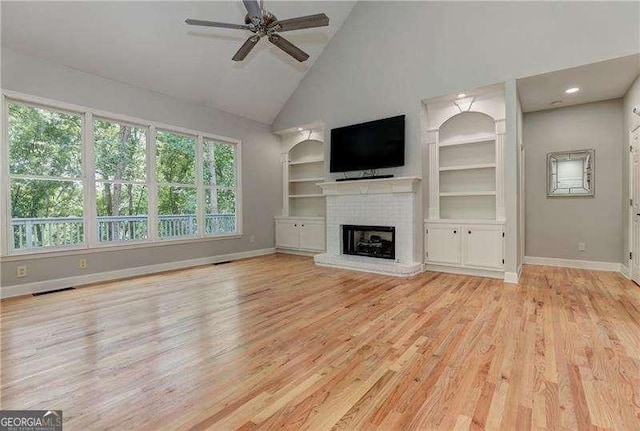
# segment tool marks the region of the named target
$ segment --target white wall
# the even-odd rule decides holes
[[[2,54],[2,88],[23,93],[162,123],[239,139],[242,141],[243,211],[244,236],[239,239],[215,240],[122,251],[107,251],[89,255],[89,268],[81,271],[76,268],[76,256],[56,257],[3,261],[1,286],[6,286],[129,268],[273,247],[274,243],[274,231],[273,216],[279,213],[282,203],[281,186],[280,143],[278,137],[272,134],[268,125],[209,108],[197,105],[139,88],[85,73],[59,65],[3,49]],[[28,277],[15,279],[15,267],[21,264],[28,264]],[[255,235],[255,243],[250,242],[250,235]]]
[[[327,159],[329,148],[329,130],[335,127],[400,114],[407,114],[407,166],[389,171],[398,175],[421,175],[421,146],[419,136],[419,118],[420,100],[532,75],[640,52],[640,24],[638,17],[640,6],[637,2],[358,2],[350,15],[284,107],[274,123],[275,130],[322,120],[326,124]],[[507,227],[507,271],[516,271],[517,237],[517,220],[510,218]],[[508,163],[515,162],[515,124],[505,147]],[[507,204],[516,205],[517,199],[515,187],[507,190]],[[512,172],[505,172],[507,180],[514,179],[517,173],[514,167]],[[511,217],[517,216],[514,206]]]
[[[622,176],[620,172],[623,148],[623,105],[621,99],[524,114],[523,138],[526,143],[526,241],[526,256],[568,259],[605,262],[622,262],[622,233],[621,216]],[[547,180],[546,157],[548,152],[588,149],[595,148],[595,197],[546,197]],[[586,252],[578,252],[578,243],[586,243]]]
[[[624,138],[622,145],[622,153],[623,155],[621,168],[623,173],[622,184],[622,227],[623,243],[622,247],[623,263],[626,267],[628,264],[628,255],[631,250],[629,239],[629,201],[630,197],[629,180],[629,132],[640,125],[640,117],[632,113],[633,106],[640,106],[640,75],[638,77],[623,98]]]

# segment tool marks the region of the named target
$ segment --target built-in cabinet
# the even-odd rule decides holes
[[[461,269],[484,270],[483,275],[501,276],[504,266],[504,226],[505,218],[504,195],[504,160],[505,118],[504,91],[502,86],[493,86],[468,92],[462,97],[454,95],[424,101],[423,118],[426,151],[428,155],[429,195],[425,223],[425,262],[427,268],[442,270],[441,266]]]
[[[279,251],[302,252],[320,252],[325,250],[325,199],[320,188],[317,184],[324,181],[324,156],[323,133],[321,129],[301,131],[296,131],[282,136],[283,145],[286,150],[282,157],[283,177],[283,215],[276,218],[276,247]]]
[[[504,231],[502,225],[469,224],[449,224],[437,223],[431,224],[427,223],[425,230],[426,261],[432,264],[459,267],[474,268],[486,270],[502,270],[504,263]]]
[[[325,224],[323,219],[311,218],[293,218],[284,217],[280,218],[276,218],[276,247],[281,249],[317,252],[325,250]]]

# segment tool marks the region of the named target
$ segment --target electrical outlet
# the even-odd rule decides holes
[[[586,244],[584,243],[579,243],[578,246],[578,250],[581,251],[586,251]]]
[[[86,269],[88,265],[87,260],[86,258],[80,258],[78,261],[78,268],[81,269]]]
[[[16,277],[19,278],[26,277],[27,275],[27,267],[26,265],[16,266]]]
[[[255,243],[255,235],[251,235],[250,237],[250,241],[251,243]]]

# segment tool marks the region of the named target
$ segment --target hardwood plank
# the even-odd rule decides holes
[[[64,409],[65,430],[107,429],[283,429],[343,430],[591,429],[640,430],[640,288],[616,273],[526,265],[519,285],[507,285],[498,280],[429,272],[407,279],[316,267],[309,257],[274,255],[90,286],[46,296],[13,298],[0,302],[0,404],[3,409]]]

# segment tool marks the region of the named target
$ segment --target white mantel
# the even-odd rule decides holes
[[[322,190],[324,196],[337,195],[350,195],[373,194],[400,193],[410,193],[415,192],[415,189],[420,179],[419,177],[393,177],[391,178],[385,178],[361,180],[353,180],[330,182],[316,183]]]
[[[398,177],[388,178],[318,183],[326,198],[326,253],[314,256],[316,264],[327,266],[399,276],[407,276],[414,275],[422,271],[422,263],[414,261],[416,193],[420,177]],[[394,226],[396,234],[396,261],[362,256],[342,255],[342,226],[347,224],[374,226]]]

